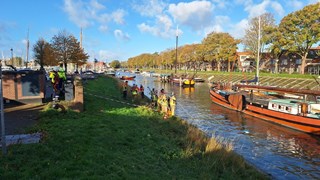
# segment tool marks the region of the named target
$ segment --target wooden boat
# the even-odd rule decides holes
[[[123,80],[134,80],[136,76],[121,76],[120,79]]]
[[[195,83],[194,79],[192,78],[172,78],[171,81],[172,83],[178,85],[182,87],[194,87]]]
[[[210,88],[210,97],[213,102],[226,108],[237,111],[268,121],[275,123],[308,133],[320,135],[320,104],[317,100],[317,96],[320,96],[320,91],[297,89],[285,89],[274,87],[251,85],[234,85],[232,88],[224,83],[224,86],[218,83],[213,83]],[[307,100],[306,96],[311,96],[316,97],[314,101]],[[300,98],[287,97],[287,94],[295,95]],[[267,93],[272,92],[274,93]]]

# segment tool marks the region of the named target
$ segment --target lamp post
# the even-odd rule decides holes
[[[0,115],[1,119],[1,140],[2,150],[2,154],[5,155],[7,154],[6,145],[5,129],[4,114],[3,99],[2,82],[2,60],[0,60],[0,105],[1,117]]]
[[[13,65],[13,48],[10,49],[11,53],[11,59],[12,63],[11,61],[12,65]]]

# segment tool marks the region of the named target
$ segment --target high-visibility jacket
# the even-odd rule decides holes
[[[65,72],[63,68],[59,68],[58,73],[59,78],[65,81],[66,79],[66,77]]]
[[[51,71],[49,74],[49,78],[50,78],[52,83],[54,84],[58,82],[59,80],[58,74],[54,71]]]
[[[170,106],[175,106],[176,104],[176,100],[175,96],[171,96],[170,99]]]

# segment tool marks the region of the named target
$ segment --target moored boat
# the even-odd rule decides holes
[[[196,82],[205,82],[205,80],[199,77],[195,77],[194,80]]]
[[[192,79],[194,78],[172,78],[171,81],[173,83],[180,86],[185,87],[194,87],[195,83],[196,82]]]
[[[215,83],[210,88],[210,97],[213,102],[224,107],[237,111],[268,121],[292,128],[298,130],[305,132],[320,135],[320,104],[317,100],[317,96],[320,96],[320,91],[305,90],[299,89],[285,89],[274,87],[269,87],[253,85],[234,85],[232,89],[229,85],[222,86],[221,84]],[[289,97],[284,96],[287,93],[296,95]],[[314,97],[314,100],[307,100],[307,96]],[[291,98],[296,96],[297,98]]]
[[[121,76],[120,79],[123,80],[134,80],[136,76]]]

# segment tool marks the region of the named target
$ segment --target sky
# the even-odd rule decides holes
[[[123,0],[0,0],[0,58],[10,58],[12,54],[26,59],[27,50],[26,46],[28,38],[30,43],[29,60],[33,59],[32,47],[40,37],[51,43],[53,36],[64,30],[73,35],[80,41],[81,27],[83,38],[82,43],[85,51],[90,57],[88,61],[96,60],[107,62],[114,60],[125,61],[129,58],[145,53],[161,52],[171,48],[175,48],[176,42],[176,35],[178,35],[178,45],[181,46],[186,44],[199,43],[211,32],[226,32],[237,38],[242,38],[250,19],[266,12],[270,12],[274,15],[277,25],[285,15],[300,9],[309,4],[319,2],[320,0],[193,0]]]

